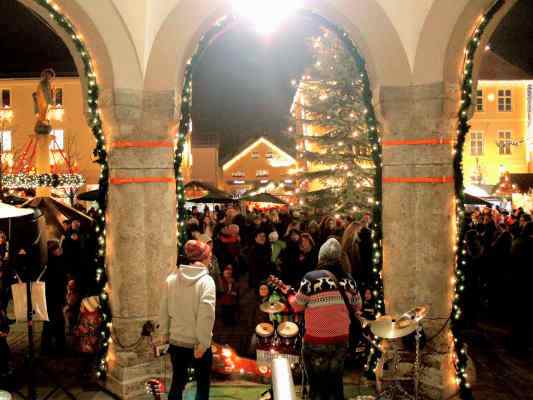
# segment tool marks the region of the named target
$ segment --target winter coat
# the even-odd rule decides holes
[[[255,243],[252,247],[248,258],[249,278],[249,284],[251,288],[257,288],[262,281],[266,279],[270,275],[274,273],[273,265],[271,261],[272,255],[272,250],[269,244],[261,245]]]
[[[55,256],[50,254],[48,258],[48,264],[45,272],[43,275],[42,279],[46,284],[46,293],[47,307],[52,308],[59,305],[63,306],[66,302],[67,282],[67,272],[63,256]]]
[[[162,334],[169,337],[171,344],[182,347],[191,348],[199,344],[205,349],[210,348],[215,316],[216,293],[215,284],[206,267],[192,265],[181,265],[177,271],[169,275],[163,287],[160,308],[160,328]]]
[[[276,265],[276,264],[281,253],[286,247],[286,242],[285,242],[281,240],[274,241],[276,242],[271,243],[272,253],[272,257],[271,259],[273,264]]]

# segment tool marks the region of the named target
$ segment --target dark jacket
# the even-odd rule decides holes
[[[274,273],[274,268],[271,260],[272,256],[272,251],[269,244],[261,245],[254,243],[251,248],[248,259],[249,281],[250,288],[257,288],[262,281],[266,279],[270,275]]]
[[[47,307],[52,308],[58,305],[64,305],[66,301],[67,272],[63,256],[59,256],[49,255],[47,268],[41,279],[46,283],[46,293]]]

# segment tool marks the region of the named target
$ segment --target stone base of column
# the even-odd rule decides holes
[[[146,384],[148,380],[156,378],[157,379],[165,378],[165,380],[170,386],[172,370],[169,357],[167,356],[156,358],[152,356],[139,363],[126,365],[121,365],[115,362],[110,367],[105,385],[105,388],[121,399],[147,399],[147,393]],[[133,360],[139,361],[137,353],[123,353],[121,357],[125,358],[129,357]]]
[[[425,398],[437,400],[449,398],[455,391],[456,386],[453,380],[455,376],[452,362],[450,354],[433,353],[423,354],[423,363],[420,375],[420,394]]]
[[[455,382],[455,369],[453,365],[451,353],[440,354],[442,353],[429,353],[423,355],[423,361],[422,370],[420,376],[420,393],[424,398],[438,400],[447,399],[451,398],[457,393],[458,387]],[[468,368],[467,372],[469,377],[469,382],[474,383],[476,379],[476,373],[473,361],[469,359]]]

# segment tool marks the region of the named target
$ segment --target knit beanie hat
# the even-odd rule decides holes
[[[211,248],[206,244],[200,241],[196,240],[189,240],[185,245],[185,253],[189,261],[193,262],[194,261],[200,261],[208,258],[211,253]]]
[[[223,228],[221,233],[224,235],[229,236],[238,236],[239,234],[239,226],[234,224],[232,224]]]
[[[277,231],[272,231],[268,236],[269,241],[271,242],[275,242],[279,240],[279,235]]]
[[[342,253],[342,249],[340,243],[334,238],[330,238],[322,245],[319,251],[318,262],[319,265],[331,265],[340,262],[341,255]]]

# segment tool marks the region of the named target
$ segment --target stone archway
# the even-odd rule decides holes
[[[466,378],[466,357],[461,338],[453,336],[447,326],[457,311],[456,283],[462,278],[454,275],[456,260],[460,261],[461,246],[456,241],[458,231],[455,221],[461,212],[456,203],[457,182],[455,178],[453,144],[457,137],[458,114],[461,109],[463,63],[465,59],[465,47],[485,13],[496,2],[463,0],[452,2],[436,0],[432,5],[420,35],[413,72],[413,86],[409,88],[388,88],[382,91],[384,113],[395,134],[393,141],[386,131],[384,144],[385,176],[395,171],[400,177],[394,184],[396,190],[389,192],[385,186],[385,205],[394,198],[404,209],[411,209],[411,213],[400,212],[400,216],[411,217],[411,226],[397,222],[395,232],[408,232],[411,237],[388,244],[385,235],[385,257],[409,257],[398,264],[416,266],[404,268],[411,278],[419,278],[424,284],[407,285],[393,290],[409,293],[408,286],[417,302],[431,300],[430,305],[434,312],[432,321],[425,322],[425,328],[434,341],[434,352],[429,355],[434,368],[426,371],[422,377],[423,390],[433,398],[442,398],[459,391],[462,398],[468,398],[469,384]],[[483,48],[486,39],[516,1],[507,1],[485,28],[485,33],[476,46]],[[478,66],[476,62],[480,56],[479,51],[472,60],[474,70],[471,84],[475,89]],[[405,101],[413,102],[403,112],[397,106]],[[390,275],[385,270],[385,287],[389,288],[387,280]],[[390,209],[385,208],[385,220]],[[388,297],[399,298],[400,294]]]
[[[107,276],[109,272],[109,232],[114,227],[109,222],[109,215],[106,211],[108,203],[110,166],[108,154],[109,130],[121,126],[117,121],[114,96],[115,74],[118,67],[114,65],[103,38],[96,27],[94,21],[83,9],[73,2],[42,0],[17,0],[43,20],[66,45],[76,65],[81,82],[84,110],[88,125],[95,138],[94,156],[100,167],[100,176],[99,180],[100,194],[98,199],[99,215],[96,220],[97,252],[94,256],[96,263],[96,279],[100,293],[100,301],[104,317],[100,329],[104,344],[99,355],[99,366],[96,372],[98,377],[104,378],[107,372],[108,348],[108,341],[111,337],[111,308],[109,302],[109,289]]]
[[[162,85],[175,85],[179,87],[175,82],[183,82],[183,90],[178,102],[180,109],[180,122],[175,166],[177,179],[178,210],[183,211],[184,199],[183,182],[179,171],[183,141],[190,125],[191,89],[192,69],[195,65],[190,65],[190,61],[183,62],[181,70],[173,61],[169,62],[167,43],[170,38],[179,37],[176,30],[178,25],[171,23],[167,26],[163,26],[155,42],[153,52],[148,62],[146,84],[146,88],[150,90],[163,88]],[[394,49],[394,54],[398,52],[398,63],[391,69],[386,69],[393,64],[387,63],[376,64],[371,62],[363,67],[370,68],[371,73],[364,72],[365,79],[368,83],[369,74],[377,80],[379,76],[390,85],[404,83],[410,79],[410,71],[404,51],[392,26],[388,23],[383,28],[388,31],[391,37],[371,36],[385,41],[379,45],[384,50]],[[202,13],[195,9],[194,14],[202,28],[194,29],[189,35],[190,39],[189,43],[182,43],[181,37],[177,45],[179,56],[185,61],[184,56],[192,53],[204,26],[211,22],[215,17],[204,20],[198,17]],[[381,188],[379,188],[375,216],[375,220],[380,222],[375,225],[380,234],[376,235],[375,248],[376,270],[374,270],[376,282],[381,291],[381,227]],[[202,44],[203,40],[209,42],[223,27],[226,22],[222,21],[212,29],[205,29],[207,38],[200,40],[200,49],[192,54],[192,59],[203,51]],[[354,23],[346,18],[337,18],[346,22],[363,42],[363,53],[373,55],[360,30],[353,28]],[[375,130],[375,125],[379,123],[379,119],[375,114],[372,100],[370,96],[366,107],[370,110],[369,126],[371,131]],[[375,19],[386,18],[380,8],[375,7],[371,10]],[[182,9],[180,4],[180,16],[186,19],[187,28],[192,20],[188,18],[190,10]],[[381,186],[381,153],[376,162],[378,172],[377,179],[378,185]],[[318,23],[334,26],[327,19],[317,15]],[[173,66],[181,72],[177,78],[169,75]],[[380,141],[376,133],[374,145],[380,154],[381,148]],[[366,30],[370,30],[369,22],[373,18],[367,18],[362,24]],[[351,32],[340,30],[339,37],[349,37]],[[330,8],[323,7],[328,15],[335,15]],[[389,56],[392,53],[379,53],[380,57]],[[183,225],[183,221],[178,217],[178,226]],[[217,10],[212,16],[220,15],[221,10]],[[164,47],[165,59],[160,59]],[[381,302],[380,312],[384,312],[384,306]],[[164,69],[164,72],[156,73],[158,69]],[[370,91],[371,87],[369,83],[366,88]],[[379,88],[377,83],[372,87]],[[179,24],[179,28],[183,29],[183,25]],[[324,3],[314,2],[320,5]],[[378,298],[382,299],[382,293]],[[372,368],[376,365],[371,363]],[[162,39],[159,43],[157,39]],[[183,216],[183,212],[179,215]]]
[[[398,86],[410,82],[411,73],[406,54],[398,34],[387,15],[376,0],[365,0],[354,3],[349,1],[335,2],[328,0],[311,0],[306,3],[306,8],[313,11],[345,29],[358,46],[368,65],[368,73],[374,89],[384,86]],[[232,13],[231,0],[220,0],[211,4],[204,2],[199,4],[193,0],[183,0],[172,8],[161,23],[154,40],[146,65],[145,90],[174,90],[182,85],[186,62],[193,54],[200,38],[219,18]],[[392,58],[395,62],[391,63]]]

